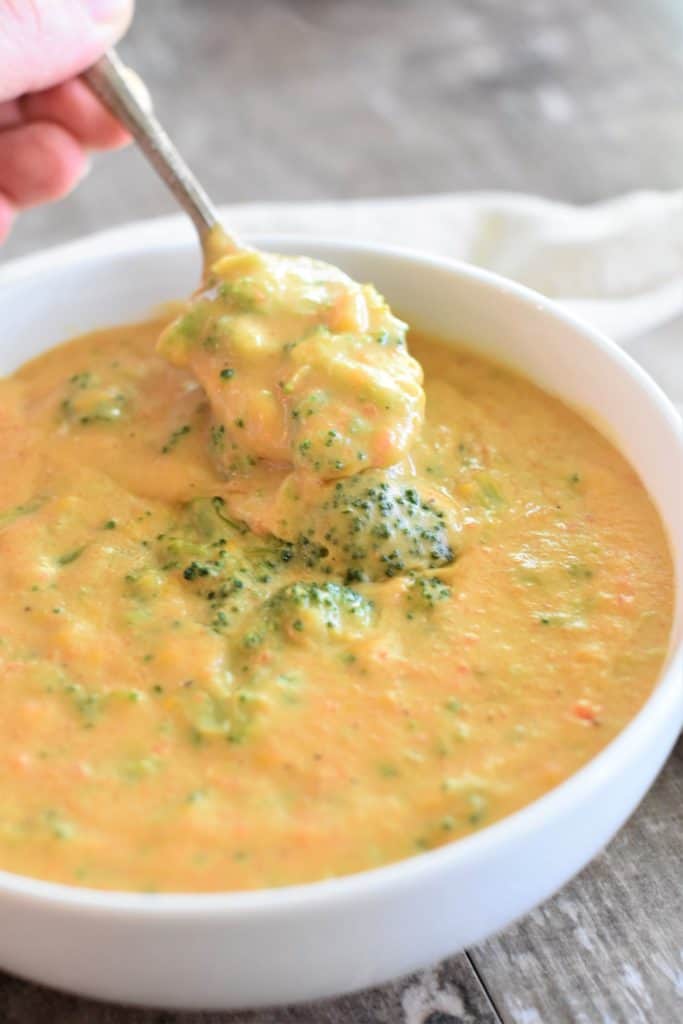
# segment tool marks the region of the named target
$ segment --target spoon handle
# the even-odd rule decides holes
[[[207,260],[220,248],[223,252],[238,248],[237,243],[226,235],[220,224],[217,211],[207,194],[189,168],[154,114],[146,89],[135,73],[130,71],[112,49],[82,74],[82,78],[101,101],[131,133],[149,161],[194,223]]]

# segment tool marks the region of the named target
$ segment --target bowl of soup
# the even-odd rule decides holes
[[[348,402],[340,413],[311,369],[320,338],[308,339],[281,387],[301,462],[330,467],[311,495],[293,490],[260,452],[272,412],[272,392],[252,385],[265,350],[262,297],[252,263],[228,281],[234,360],[218,359],[211,330],[200,335],[205,385],[156,347],[160,335],[196,341],[196,321],[176,304],[197,284],[200,263],[189,231],[175,220],[127,226],[2,268],[0,542],[0,750],[0,967],[61,989],[139,1005],[199,1008],[248,1007],[326,997],[377,984],[477,943],[550,895],[599,851],[632,812],[665,761],[683,722],[681,618],[683,444],[677,412],[647,375],[613,343],[538,294],[477,268],[405,250],[287,237],[256,239],[264,250],[322,260],[375,287],[410,328],[407,337],[383,327],[372,335],[380,353],[399,348],[415,400],[416,359],[424,372],[425,422],[394,465],[380,416],[396,409],[395,379],[359,376],[340,342],[337,369]],[[221,431],[206,397],[214,392],[236,412]],[[313,272],[310,302],[323,303]]]

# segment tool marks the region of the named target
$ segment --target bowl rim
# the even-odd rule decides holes
[[[630,722],[593,758],[558,785],[524,807],[473,834],[384,865],[348,875],[282,887],[237,891],[148,893],[89,888],[30,877],[0,869],[0,897],[35,899],[54,908],[96,914],[103,911],[144,918],[226,917],[306,911],[378,897],[390,890],[408,889],[426,876],[444,869],[454,870],[470,861],[481,860],[499,844],[516,841],[563,816],[582,799],[583,794],[620,773],[620,768],[636,735],[657,729],[657,723],[676,715],[683,718],[679,692],[683,675],[683,636],[675,643],[676,624],[683,614],[683,580],[676,573],[674,614],[669,651],[653,690]],[[249,242],[269,249],[299,245],[303,250],[328,249],[347,254],[364,253],[400,263],[420,263],[490,287],[535,308],[583,336],[635,381],[666,421],[676,450],[683,465],[683,434],[680,417],[670,400],[644,369],[609,337],[554,301],[526,286],[472,264],[412,248],[305,234],[261,232],[247,235]],[[182,214],[132,222],[13,260],[0,268],[0,287],[42,274],[55,265],[77,264],[86,258],[156,251],[162,253],[178,245],[194,244],[193,233]],[[671,548],[675,546],[669,522],[664,522]]]

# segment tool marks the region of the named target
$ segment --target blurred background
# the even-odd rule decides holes
[[[414,194],[479,189],[519,190],[584,203],[636,188],[674,188],[683,185],[683,1],[671,0],[138,0],[137,17],[120,52],[148,81],[159,115],[216,201],[273,200]],[[90,178],[62,204],[23,215],[2,255],[5,259],[113,224],[174,210],[172,202],[140,156],[132,150],[97,158]]]

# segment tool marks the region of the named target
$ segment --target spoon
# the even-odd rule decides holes
[[[123,63],[114,50],[110,50],[82,74],[82,78],[107,109],[127,128],[148,160],[192,221],[198,234],[206,269],[222,255],[243,248],[237,239],[226,232],[220,222],[218,212],[204,189],[189,168],[153,112],[148,92],[141,79]]]

